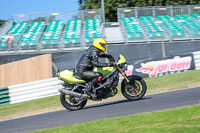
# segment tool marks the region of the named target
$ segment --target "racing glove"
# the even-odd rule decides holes
[[[108,64],[109,67],[114,67],[115,65],[115,63],[113,62],[111,62],[109,63]]]

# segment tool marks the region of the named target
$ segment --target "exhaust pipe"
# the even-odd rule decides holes
[[[88,95],[87,94],[83,94],[76,92],[68,90],[63,89],[59,89],[58,91],[67,95],[69,95],[80,98],[88,98]]]

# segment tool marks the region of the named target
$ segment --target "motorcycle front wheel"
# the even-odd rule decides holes
[[[60,100],[62,105],[67,109],[73,111],[82,109],[86,104],[87,103],[87,99],[83,100],[79,100],[77,97],[66,95],[62,93],[60,93]]]
[[[140,99],[145,95],[147,88],[145,81],[140,77],[139,76],[133,77],[135,76],[130,76],[129,78],[128,76],[129,82],[124,81],[124,83],[123,81],[121,87],[121,91],[123,95],[123,96],[129,100],[138,100]]]

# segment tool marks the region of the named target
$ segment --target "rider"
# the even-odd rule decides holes
[[[95,86],[97,83],[98,82],[102,80],[102,76],[100,73],[92,71],[94,67],[108,67],[114,66],[114,59],[111,55],[105,54],[106,50],[106,44],[107,44],[106,40],[102,39],[103,38],[98,38],[93,41],[93,45],[88,48],[86,52],[84,52],[84,53],[80,59],[76,67],[77,72],[80,77],[85,80],[90,81],[88,85],[86,93],[93,97],[96,97],[96,92],[92,92],[95,90],[93,90]],[[99,56],[100,57],[102,57],[110,59],[110,63],[102,63],[98,61]]]

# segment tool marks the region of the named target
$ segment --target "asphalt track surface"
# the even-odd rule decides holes
[[[65,110],[53,112],[27,117],[16,119],[0,122],[0,133],[18,133],[31,131],[40,129],[57,127],[65,125],[69,125],[91,121],[106,118],[122,116],[141,113],[145,112],[149,112],[168,109],[185,106],[191,105],[200,104],[200,87],[196,87],[198,88],[193,88],[176,91],[164,93],[145,96],[143,99],[136,101],[121,100],[112,102],[99,104],[95,105],[87,106],[83,109],[78,111],[71,111]]]

